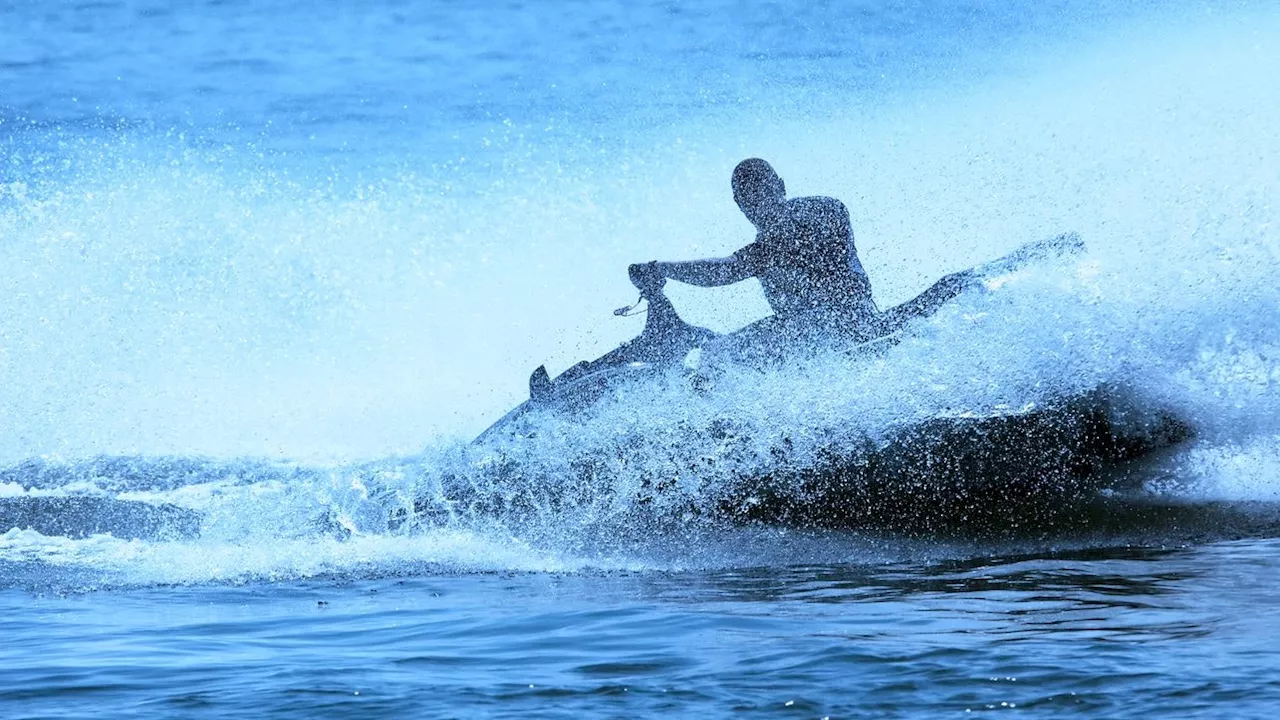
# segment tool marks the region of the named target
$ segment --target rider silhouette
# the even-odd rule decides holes
[[[582,362],[565,371],[555,382],[570,383],[591,373],[627,362],[670,362],[670,355],[688,344],[677,340],[695,337],[710,344],[708,348],[721,357],[770,362],[817,341],[862,342],[893,333],[912,319],[930,314],[973,283],[978,276],[974,269],[946,276],[915,298],[881,313],[872,297],[869,279],[857,256],[848,210],[840,201],[829,197],[787,198],[783,181],[766,161],[754,157],[737,164],[732,175],[733,199],[758,232],[754,241],[727,257],[675,262],[653,262],[630,265],[630,278],[652,305],[644,334],[592,362]],[[757,277],[774,314],[724,337],[682,322],[660,291],[667,278],[703,287],[727,285],[752,277]],[[1079,237],[1072,234],[1021,249],[1000,262],[1019,262],[1046,249],[1079,245]],[[536,400],[551,395],[553,384],[544,366],[537,368],[530,379],[531,397]]]
[[[757,228],[756,240],[727,257],[677,262],[653,262],[632,266],[631,274],[645,284],[669,279],[704,287],[727,285],[752,277],[758,279],[774,314],[735,334],[742,341],[745,335],[781,334],[807,337],[834,332],[858,341],[870,337],[878,314],[867,275],[857,256],[848,210],[840,201],[829,197],[787,198],[783,180],[766,161],[754,157],[740,162],[731,175],[734,199],[745,216]]]

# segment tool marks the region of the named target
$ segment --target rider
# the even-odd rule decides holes
[[[946,276],[915,299],[881,313],[873,300],[869,280],[857,256],[848,209],[838,200],[827,197],[787,198],[783,181],[766,161],[753,157],[738,164],[732,174],[733,197],[748,220],[758,229],[755,241],[727,257],[677,262],[652,262],[630,266],[631,279],[651,302],[667,306],[657,317],[671,320],[675,312],[659,291],[667,278],[704,287],[727,285],[756,276],[774,313],[712,344],[716,354],[743,359],[768,360],[782,358],[793,344],[828,339],[862,342],[894,331],[912,318],[928,314],[972,282],[971,270]],[[592,362],[582,362],[566,371],[556,382],[570,382],[604,368],[628,362],[670,360],[671,349],[683,347],[666,336],[671,333],[713,334],[680,322],[673,324],[655,323],[652,308],[645,332],[660,336],[657,343],[643,336]],[[531,398],[537,399],[550,394],[552,383],[544,366],[538,368],[530,379]]]
[[[828,197],[787,198],[784,182],[766,161],[753,157],[738,164],[731,175],[734,199],[745,216],[758,229],[755,241],[727,257],[677,262],[653,262],[632,266],[631,275],[646,284],[669,279],[704,287],[723,286],[756,276],[774,313],[734,336],[783,333],[805,338],[835,334],[862,341],[872,335],[879,314],[871,293],[870,281],[857,256],[848,210],[841,201]]]

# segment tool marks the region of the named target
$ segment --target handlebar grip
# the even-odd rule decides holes
[[[657,273],[657,261],[647,263],[639,263],[630,265],[628,270],[630,280],[637,289],[644,295],[661,291],[665,284],[666,279]]]

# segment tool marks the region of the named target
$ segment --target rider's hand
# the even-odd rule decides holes
[[[659,272],[656,260],[646,263],[629,265],[629,276],[631,281],[642,293],[661,289],[665,283],[665,279]]]

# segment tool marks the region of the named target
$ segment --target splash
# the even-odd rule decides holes
[[[11,462],[53,453],[72,458],[6,474],[4,497],[98,496],[200,513],[199,536],[179,539],[64,538],[9,531],[0,550],[5,561],[102,565],[158,582],[340,572],[379,557],[468,568],[563,569],[630,566],[637,556],[598,541],[606,535],[680,537],[678,528],[637,519],[646,478],[667,477],[682,508],[776,462],[773,449],[786,440],[798,465],[827,447],[947,412],[986,412],[1112,386],[1134,407],[1168,409],[1195,426],[1199,442],[1152,470],[1152,491],[1191,501],[1274,501],[1280,457],[1279,233],[1280,93],[1266,70],[1278,65],[1273,12],[1126,27],[1109,40],[1034,59],[1035,69],[973,87],[933,88],[779,120],[768,127],[723,114],[691,119],[650,147],[589,164],[561,165],[512,141],[501,173],[470,174],[462,167],[381,177],[295,172],[247,148],[207,149],[185,139],[125,132],[72,140],[54,152],[9,145],[23,171],[0,189],[0,385],[0,456]],[[999,255],[1025,240],[1076,229],[1091,248],[1081,262],[1024,273],[990,294],[955,302],[875,363],[826,356],[764,376],[743,369],[726,372],[711,395],[691,401],[679,378],[618,393],[581,424],[546,417],[537,442],[497,449],[464,442],[523,397],[527,370],[545,360],[553,371],[613,347],[638,328],[608,320],[608,311],[633,295],[622,269],[632,261],[730,253],[749,237],[724,188],[729,168],[744,155],[768,156],[795,194],[836,194],[852,208],[860,252],[882,307],[906,298],[937,276]],[[763,313],[757,292],[673,290],[676,304],[692,322],[728,330]],[[194,476],[152,466],[143,482],[120,485],[74,458],[138,454],[213,458]],[[439,512],[411,529],[404,523],[426,497]],[[241,456],[281,458],[282,468],[233,460]],[[727,446],[725,419],[741,430]]]

